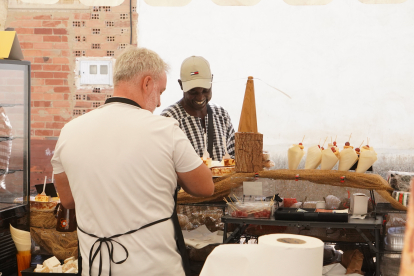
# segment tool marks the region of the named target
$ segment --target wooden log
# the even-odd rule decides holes
[[[258,172],[263,170],[263,163],[262,159],[263,151],[263,135],[259,133],[241,132],[237,132],[235,135],[235,160],[236,164],[235,169],[236,173],[242,172],[247,173]]]

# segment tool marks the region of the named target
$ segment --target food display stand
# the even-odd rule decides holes
[[[245,228],[250,224],[263,225],[285,226],[306,227],[338,228],[346,228],[355,229],[367,243],[375,254],[377,259],[376,266],[377,275],[379,275],[380,267],[380,249],[379,245],[380,237],[380,229],[382,228],[383,218],[382,216],[377,216],[376,218],[356,219],[349,218],[348,222],[329,222],[307,221],[289,221],[275,220],[274,218],[266,219],[244,218],[235,218],[227,215],[222,217],[222,221],[224,225],[223,243],[227,243],[238,233],[242,233]],[[362,231],[365,229],[375,230],[375,243],[372,243]],[[227,229],[228,223],[233,223],[239,225],[228,238],[227,236]]]

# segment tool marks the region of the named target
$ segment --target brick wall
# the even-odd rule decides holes
[[[130,34],[129,1],[125,1],[120,6],[112,7],[89,7],[85,9],[66,12],[61,10],[48,10],[42,9],[29,11],[24,9],[24,3],[22,3],[22,10],[9,10],[5,28],[15,28],[25,59],[31,62],[31,143],[32,149],[31,162],[32,168],[31,185],[43,182],[45,173],[51,177],[50,154],[53,150],[57,138],[63,125],[76,117],[90,111],[103,104],[106,98],[112,96],[113,88],[95,86],[84,89],[77,89],[75,85],[76,57],[103,57],[110,56],[116,58],[130,42]],[[132,18],[132,44],[137,45],[136,28],[138,15],[136,11],[136,0],[131,2],[133,7]]]

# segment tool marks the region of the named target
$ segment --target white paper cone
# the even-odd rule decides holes
[[[338,161],[338,157],[333,153],[331,149],[326,149],[322,151],[322,157],[321,166],[321,170],[331,170],[335,165]]]
[[[370,150],[365,150],[363,151],[361,150],[360,156],[358,164],[356,171],[358,173],[364,173],[374,164],[377,159],[377,155],[375,151],[374,151],[372,147]]]
[[[16,243],[15,241],[15,245],[17,249],[17,251],[21,252],[24,251],[30,251],[31,249],[31,244],[24,244]]]
[[[10,230],[12,237],[17,237],[23,239],[29,239],[30,241],[30,232],[21,230],[19,229],[14,228],[10,223]]]
[[[315,169],[320,165],[322,158],[322,150],[317,146],[313,146],[308,149],[307,154],[305,165],[305,169]]]
[[[15,243],[26,244],[31,244],[31,240],[30,238],[26,239],[28,238],[19,238],[12,235],[12,238]]]
[[[288,165],[290,170],[296,170],[298,167],[301,160],[304,155],[304,150],[299,147],[299,145],[292,145],[288,150]]]
[[[340,152],[339,163],[338,167],[338,171],[348,171],[355,163],[358,159],[358,155],[356,153],[354,149],[350,148],[346,148]]]

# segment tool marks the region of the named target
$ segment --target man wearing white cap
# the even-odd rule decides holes
[[[225,153],[225,145],[230,156],[234,159],[234,152],[235,140],[234,136],[235,132],[228,113],[224,108],[210,102],[212,95],[212,82],[213,76],[211,73],[209,62],[201,56],[191,56],[183,61],[181,68],[180,78],[178,81],[183,92],[183,99],[165,109],[160,115],[175,118],[179,123],[180,127],[186,134],[199,156],[202,157],[205,148],[204,135],[207,134],[207,148],[212,160],[221,161]]]

